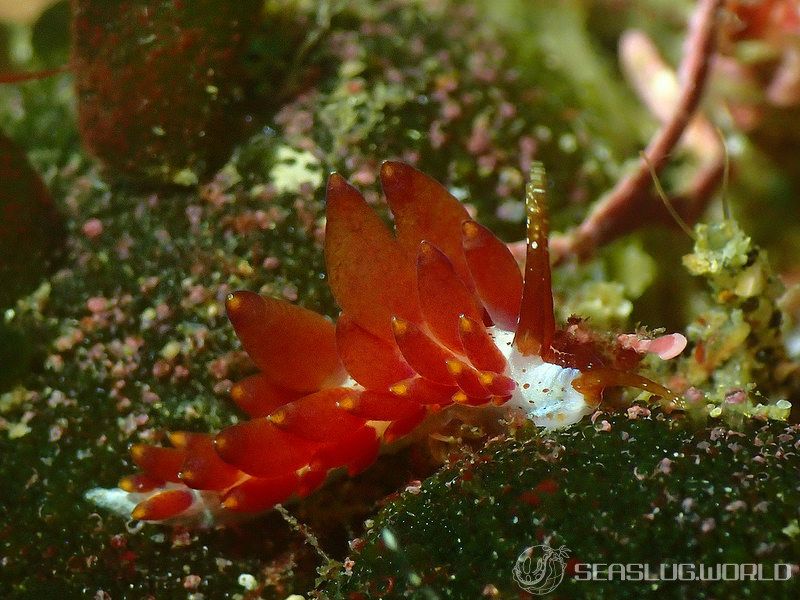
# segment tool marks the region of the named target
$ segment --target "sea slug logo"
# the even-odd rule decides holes
[[[513,569],[513,578],[523,590],[535,595],[543,595],[552,591],[562,582],[565,571],[565,564],[569,551],[564,545],[557,549],[552,548],[547,544],[527,548],[519,556]]]

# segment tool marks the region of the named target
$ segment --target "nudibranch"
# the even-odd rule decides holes
[[[673,406],[681,400],[669,390],[635,372],[642,353],[650,350],[667,359],[682,351],[686,339],[677,333],[650,341],[627,335],[607,341],[576,318],[557,329],[554,316],[543,167],[535,165],[527,192],[527,253],[524,274],[505,244],[470,217],[465,208],[439,183],[404,163],[385,162],[379,175],[397,232],[394,236],[357,190],[335,173],[327,183],[327,217],[324,250],[329,283],[342,312],[335,324],[322,315],[284,301],[241,290],[227,297],[227,313],[241,343],[259,371],[232,386],[232,400],[252,418],[213,435],[182,432],[170,434],[171,447],[135,444],[131,456],[142,472],[125,478],[118,484],[130,503],[133,519],[152,521],[200,521],[209,517],[263,511],[294,497],[303,497],[322,485],[331,470],[344,467],[353,476],[374,462],[382,445],[410,435],[430,416],[463,407],[478,411],[490,406],[504,415],[521,414],[545,429],[569,426],[597,408],[607,387],[630,386],[652,393]]]

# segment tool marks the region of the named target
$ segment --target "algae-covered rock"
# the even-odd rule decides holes
[[[800,538],[797,534],[800,494],[797,484],[799,428],[781,423],[756,424],[734,431],[722,426],[698,429],[638,405],[625,414],[605,415],[558,433],[521,432],[517,438],[500,439],[456,461],[419,486],[403,493],[369,522],[365,535],[350,545],[354,548],[339,575],[322,587],[329,598],[527,598],[512,571],[526,549],[545,544],[568,552],[564,581],[546,598],[735,598],[757,594],[771,598],[790,598],[796,589],[796,581],[657,581],[580,581],[578,563],[648,563],[657,574],[661,564],[763,563],[765,575],[772,577],[774,564],[795,565],[800,561]],[[779,567],[781,579],[792,573],[791,567]]]
[[[62,221],[48,190],[38,175],[29,164],[23,151],[0,133],[0,280],[3,284],[0,288],[0,310],[6,309],[20,296],[31,291],[52,266],[56,252],[63,243],[63,230]]]
[[[165,182],[194,180],[224,162],[244,125],[244,57],[250,35],[260,19],[262,1],[242,0],[236,2],[151,0],[133,3],[116,0],[72,0],[72,69],[75,75],[81,133],[84,146],[115,172],[145,182]]]

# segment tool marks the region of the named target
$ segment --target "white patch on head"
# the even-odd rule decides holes
[[[511,398],[505,403],[505,407],[520,410],[538,426],[550,429],[564,428],[579,421],[594,410],[586,401],[583,395],[574,388],[572,384],[581,373],[579,370],[545,362],[538,356],[522,356],[513,345],[514,332],[491,328],[490,332],[496,344],[508,361],[508,367],[505,374],[513,379],[518,384]]]

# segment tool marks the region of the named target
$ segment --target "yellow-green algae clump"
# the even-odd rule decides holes
[[[787,397],[790,383],[797,381],[798,364],[788,358],[783,335],[784,318],[779,303],[785,288],[771,271],[765,252],[753,243],[736,221],[728,218],[717,222],[697,225],[694,230],[696,237],[694,251],[683,258],[684,265],[691,274],[703,278],[709,289],[702,307],[686,331],[691,344],[689,353],[678,366],[678,372],[691,387],[688,394],[690,403],[701,404],[707,403],[711,416],[761,417],[786,420],[792,407]]]

